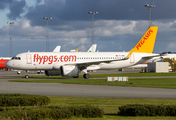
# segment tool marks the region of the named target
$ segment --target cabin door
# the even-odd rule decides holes
[[[135,62],[135,58],[134,54],[131,54],[130,61],[130,63],[134,63]]]
[[[32,59],[31,54],[26,54],[26,63],[28,64],[32,64]]]

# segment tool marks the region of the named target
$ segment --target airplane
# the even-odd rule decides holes
[[[78,52],[80,50],[78,49],[76,50],[70,50],[70,52]]]
[[[92,44],[92,45],[87,52],[95,52],[96,50],[97,44]]]
[[[5,65],[6,62],[12,58],[10,57],[1,57],[0,60],[0,69],[8,69]],[[92,51],[93,52],[97,51],[96,50],[96,46],[98,45],[94,44],[89,48],[90,49],[86,52],[91,52]],[[56,48],[52,51],[56,53],[59,52],[60,52],[61,46],[56,46]],[[43,70],[38,70],[37,73],[39,74],[43,72]],[[18,69],[17,74],[19,74],[23,71],[21,70],[19,70]],[[78,52],[78,48],[77,51],[75,52]],[[91,50],[91,51],[90,51],[90,50]]]
[[[103,69],[101,70],[106,70],[122,68],[131,66],[143,63],[153,58],[154,57],[160,56],[160,54],[154,54],[153,51],[154,46],[158,28],[157,26],[151,26],[146,32],[143,36],[131,51],[127,52],[60,52],[56,53],[50,52],[30,52],[22,53],[18,54],[15,56],[10,60],[6,62],[5,66],[12,69],[29,70],[45,70],[45,74],[49,76],[61,75],[62,76],[71,76],[74,78],[78,78],[80,73],[82,72],[84,73],[83,77],[86,79],[90,78],[88,71],[98,70]],[[24,77],[28,78],[28,74]]]
[[[0,69],[8,69],[5,65],[5,63],[11,59],[11,57],[1,57],[0,60]],[[55,52],[60,52],[60,50],[61,46],[56,46],[56,48],[52,51]],[[20,74],[21,72],[22,71],[17,71],[17,74]]]
[[[5,65],[6,62],[12,58],[10,57],[1,57],[0,60],[0,69],[7,69],[7,67]]]
[[[92,44],[92,45],[88,50],[87,52],[95,52],[96,50],[97,44]],[[70,50],[70,52],[78,52],[80,50],[78,49],[76,50]]]
[[[60,52],[61,46],[56,46],[56,48],[52,51],[55,52]]]
[[[0,60],[0,69],[7,69],[7,66],[6,68],[5,63],[11,59],[11,57],[1,57]],[[56,48],[52,51],[55,52],[60,52],[60,50],[61,46],[56,46]],[[22,72],[18,71],[17,74],[20,74]]]

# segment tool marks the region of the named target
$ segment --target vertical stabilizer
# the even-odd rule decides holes
[[[96,50],[97,44],[93,44],[89,49],[87,52],[95,52]]]
[[[54,52],[60,52],[61,46],[57,46],[53,51]]]
[[[142,53],[153,53],[154,46],[157,33],[158,27],[156,26],[151,26],[147,31],[136,45],[130,52],[126,58],[129,58],[133,52]]]

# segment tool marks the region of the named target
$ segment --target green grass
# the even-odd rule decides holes
[[[121,76],[136,77],[142,77],[147,76],[145,77],[150,76],[176,76],[176,73],[123,73],[109,74],[91,74],[90,72],[90,76],[93,77],[112,77]]]
[[[99,98],[79,97],[63,97],[49,96],[52,102],[48,105],[84,105],[86,104],[97,105],[104,108],[105,114],[103,118],[95,118],[92,120],[145,120],[175,120],[176,118],[176,117],[166,117],[162,116],[148,117],[139,117],[123,116],[119,116],[117,115],[118,111],[118,107],[129,104],[141,104],[162,105],[176,105],[176,99],[143,99],[123,98]],[[27,82],[48,83],[54,83],[75,84],[83,84],[102,85],[123,86],[127,86],[148,87],[155,87],[160,88],[158,87],[165,88],[176,88],[176,78],[137,78],[131,79],[130,78],[128,82],[108,82],[107,83],[105,79],[99,79],[99,77],[103,77],[112,76],[112,77],[117,76],[139,77],[148,76],[176,76],[176,73],[120,73],[116,74],[92,74],[91,77],[96,77],[96,79],[73,79],[70,77],[57,77],[59,76],[48,77],[44,75],[30,75],[30,79],[31,77],[33,79],[17,80],[11,80],[12,82],[16,81],[17,82]],[[70,120],[88,120],[85,118],[73,118]],[[25,77],[23,76],[17,76],[20,77]],[[79,76],[82,77],[82,75]]]
[[[103,107],[105,112],[103,118],[90,118],[88,119],[95,120],[133,120],[175,120],[176,118],[176,117],[171,117],[159,116],[149,117],[141,116],[143,117],[122,116],[118,116],[117,114],[119,110],[118,111],[118,107],[129,104],[141,104],[160,105],[176,105],[176,99],[153,99],[127,98],[99,98],[81,97],[64,97],[52,96],[48,96],[51,100],[49,104],[49,106],[53,105],[68,106],[72,106],[76,105],[81,106],[79,105],[84,105],[88,104],[96,106]],[[74,117],[70,119],[73,120],[87,120],[87,118],[80,118]],[[5,118],[1,120],[9,120],[10,119],[5,119]],[[53,119],[49,119],[50,120],[55,120]],[[44,119],[44,120],[48,120],[48,119]],[[2,119],[0,117],[0,120]],[[66,118],[65,120],[67,120]]]
[[[174,73],[122,73],[108,74],[91,74],[90,72],[90,76],[91,78],[94,77],[114,77],[118,76],[116,77],[121,76],[136,77],[140,77],[155,76],[176,76],[176,72],[172,72]],[[73,77],[69,77],[55,76],[51,76],[49,77],[45,75],[29,75],[30,78],[71,78]],[[16,76],[13,77],[23,77],[24,79],[24,75],[20,75]],[[81,73],[79,77],[82,78],[83,78],[83,76]]]
[[[54,79],[50,78],[52,79],[33,79],[17,80],[10,80],[10,82],[26,82],[43,83],[56,83],[73,84],[78,84],[95,85],[102,85],[119,86],[126,86],[141,87],[145,87],[162,88],[169,88],[176,89],[176,78],[139,78],[129,79],[129,81],[127,82],[117,82],[119,81],[109,82],[105,80],[107,79]]]
[[[108,77],[121,76],[135,77],[139,77],[164,76],[176,76],[176,73],[119,73],[115,74],[92,74],[91,77],[95,78],[93,79],[73,79],[70,77],[53,76],[49,77],[44,75],[32,75],[29,77],[34,79],[16,80],[9,80],[12,82],[27,82],[44,83],[56,83],[73,84],[79,84],[96,85],[103,85],[120,86],[126,86],[141,87],[145,87],[162,88],[169,88],[176,89],[176,78],[136,78],[132,79],[130,78],[128,82],[107,82],[106,79],[100,79],[101,77],[105,77],[110,76]],[[25,77],[23,76],[15,76],[18,77]],[[82,75],[80,75],[80,78],[82,78]]]
[[[175,120],[176,118],[176,117],[158,117],[160,116],[156,117],[133,117],[125,116],[121,117],[123,116],[110,115],[106,115],[102,118],[97,118],[91,119],[93,118],[89,119],[91,118],[73,118],[68,120]],[[66,120],[68,119],[64,119],[62,120]]]
[[[98,106],[104,108],[105,114],[103,118],[95,118],[92,120],[108,120],[106,119],[113,120],[117,120],[115,119],[122,120],[157,120],[155,119],[162,120],[172,120],[176,119],[176,117],[163,117],[159,116],[153,117],[139,117],[123,116],[119,116],[117,115],[118,111],[118,107],[123,106],[121,105],[132,104],[142,104],[159,105],[176,105],[176,99],[143,99],[123,98],[98,98],[80,97],[62,97],[50,96],[48,97],[52,100],[51,101],[50,105],[69,105],[67,106],[76,105],[82,105],[89,104]],[[86,118],[71,118],[74,120],[86,120]]]

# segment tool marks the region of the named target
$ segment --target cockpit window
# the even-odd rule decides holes
[[[19,57],[12,57],[12,61],[13,59],[17,60],[21,60],[21,58]]]

